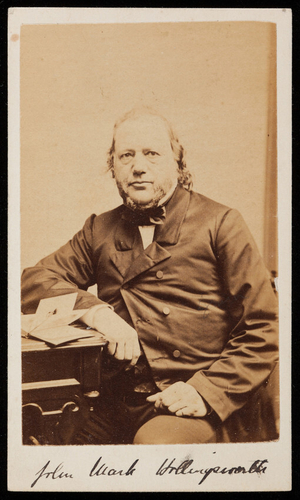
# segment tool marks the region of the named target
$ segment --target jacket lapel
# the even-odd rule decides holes
[[[156,226],[154,237],[154,239],[158,244],[163,245],[173,245],[177,244],[180,234],[182,224],[186,216],[190,201],[190,193],[185,189],[178,185],[173,195],[169,201],[166,205],[166,220],[164,224]]]
[[[148,270],[159,263],[166,259],[170,258],[171,254],[164,248],[159,245],[156,241],[153,241],[133,262],[126,272],[124,279],[124,283],[133,279],[140,274]]]
[[[165,224],[155,226],[154,241],[144,250],[140,233],[138,227],[134,227],[121,217],[115,235],[115,242],[116,252],[111,255],[111,259],[118,270],[124,279],[124,283],[133,279],[171,256],[170,252],[164,247],[170,245],[175,245],[179,238],[181,227],[189,205],[190,195],[184,188],[177,187],[166,207],[167,214]]]
[[[123,220],[122,215],[118,222],[115,234],[115,252],[111,253],[110,257],[115,266],[123,277],[125,276],[127,271],[138,257],[143,250],[143,246],[141,236],[138,227],[134,227],[124,219]]]

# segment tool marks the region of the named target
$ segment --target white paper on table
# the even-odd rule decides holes
[[[63,343],[81,338],[94,336],[93,334],[83,329],[67,326],[81,317],[89,309],[83,309],[73,310],[76,301],[77,293],[41,299],[39,305],[35,314],[21,315],[21,322],[22,334],[26,336],[34,337],[54,345],[58,345]]]

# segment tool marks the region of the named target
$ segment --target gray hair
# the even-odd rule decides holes
[[[108,168],[112,173],[113,178],[114,176],[114,163],[115,141],[115,135],[118,128],[122,123],[129,119],[145,115],[149,115],[158,116],[164,123],[169,134],[171,147],[178,166],[178,183],[188,190],[191,190],[193,184],[192,175],[187,167],[185,159],[185,151],[178,138],[173,128],[166,118],[150,108],[146,107],[139,107],[131,110],[125,114],[115,123],[113,131],[113,137],[112,144],[108,152],[107,162]]]

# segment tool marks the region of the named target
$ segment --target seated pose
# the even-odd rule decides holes
[[[73,239],[34,266],[25,270],[22,277],[22,312],[34,313],[41,298],[78,292],[75,308],[89,309],[80,320],[104,334],[108,342],[103,369],[101,396],[85,428],[74,439],[74,443],[101,444],[148,444],[263,441],[277,438],[267,384],[270,375],[277,361],[277,304],[270,278],[251,235],[239,213],[191,190],[192,180],[184,160],[184,151],[169,123],[161,116],[147,108],[130,111],[116,123],[108,159],[109,166],[123,202],[119,207],[99,215],[91,215]],[[88,292],[88,288],[97,283],[98,297]]]

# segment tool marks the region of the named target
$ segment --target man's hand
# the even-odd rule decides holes
[[[207,413],[207,409],[203,399],[193,386],[180,381],[175,383],[163,391],[147,397],[147,401],[155,403],[155,408],[168,408],[169,411],[177,416],[183,416],[204,417]]]
[[[141,353],[137,332],[125,321],[112,310],[107,307],[97,309],[93,317],[93,328],[97,330],[105,336],[105,338],[108,342],[108,353],[119,360],[126,360],[130,361],[129,366],[134,366],[136,363]]]

